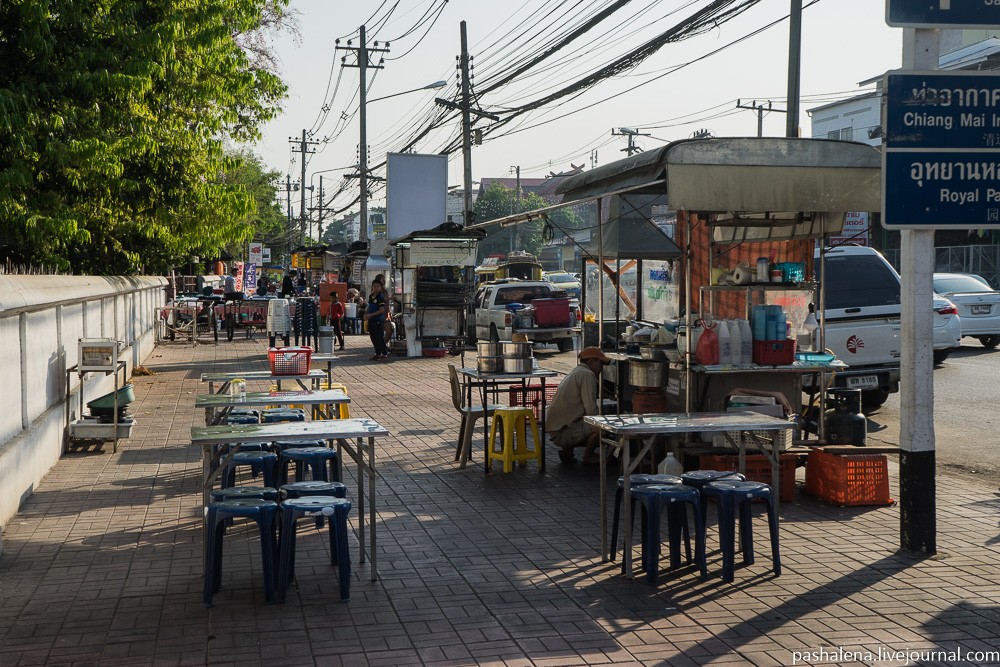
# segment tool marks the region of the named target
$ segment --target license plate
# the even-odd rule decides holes
[[[971,305],[971,314],[975,315],[979,315],[988,314],[991,312],[991,307],[988,303],[984,305]]]
[[[878,375],[865,375],[863,376],[851,376],[846,378],[848,388],[857,389],[875,389],[879,387]]]

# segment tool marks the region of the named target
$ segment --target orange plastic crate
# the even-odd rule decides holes
[[[889,485],[886,455],[871,454],[849,455],[830,454],[820,449],[814,449],[809,455],[806,468],[806,493],[840,506],[862,506],[887,505],[893,502],[889,495]]]
[[[790,501],[795,499],[795,475],[797,464],[797,456],[793,454],[782,454],[779,458],[780,467],[778,496],[780,501]],[[749,455],[745,455],[745,475],[747,480],[764,483],[770,485],[772,481],[771,466],[766,456],[759,454]],[[700,455],[699,460],[700,469],[706,470],[737,471],[739,463],[738,455]]]
[[[508,390],[508,402],[510,406],[524,406],[532,408],[534,414],[536,419],[541,419],[542,391],[542,386],[539,384],[530,384],[525,387],[517,386],[511,386]],[[545,389],[545,401],[546,405],[551,403],[555,395],[558,385],[556,384],[547,383]]]
[[[286,347],[272,347],[268,349],[269,362],[272,375],[305,375],[309,374],[312,348],[308,346],[288,346]]]

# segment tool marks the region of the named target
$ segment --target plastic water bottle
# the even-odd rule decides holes
[[[666,474],[679,476],[684,473],[683,465],[675,458],[673,452],[668,452],[663,460],[659,464],[657,470],[658,474]]]
[[[728,365],[732,364],[732,348],[728,322],[725,320],[719,320],[717,328],[717,333],[719,345],[719,365]]]
[[[746,320],[739,320],[739,324],[741,336],[741,364],[751,364],[753,353],[753,338],[750,323]]]
[[[736,365],[743,363],[742,356],[742,333],[739,324],[739,320],[728,320],[730,345],[730,363]]]

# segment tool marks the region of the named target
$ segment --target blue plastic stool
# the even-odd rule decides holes
[[[696,489],[680,484],[651,484],[634,488],[632,494],[643,505],[645,512],[645,521],[642,539],[642,563],[647,575],[647,582],[655,584],[658,578],[661,543],[660,536],[660,523],[662,508],[666,507],[670,553],[670,569],[680,568],[680,545],[683,529],[687,522],[686,504],[690,504],[694,510],[695,526],[695,561],[701,572],[702,580],[707,578],[704,517],[701,509],[700,494]],[[688,545],[688,559],[690,562],[690,549]]]
[[[346,498],[347,490],[345,485],[339,482],[313,481],[298,481],[290,484],[283,484],[280,489],[281,499],[297,498],[319,496],[332,496],[338,498]],[[323,517],[319,515],[316,519],[316,528],[322,528],[324,523]]]
[[[229,415],[253,415],[259,419],[260,415],[260,410],[255,408],[247,407],[232,407],[229,411]]]
[[[298,422],[305,421],[305,412],[300,409],[278,408],[267,409],[262,412],[261,419],[261,423]]]
[[[296,523],[302,517],[328,517],[331,558],[331,565],[337,565],[341,600],[349,600],[351,569],[347,532],[347,516],[352,506],[348,500],[331,496],[313,496],[284,500],[280,506],[281,535],[277,587],[277,599],[283,602],[289,585],[294,575],[295,559]]]
[[[681,476],[682,483],[700,490],[710,482],[723,480],[734,481],[745,481],[745,475],[732,471],[704,470],[684,472]]]
[[[235,486],[231,487],[212,490],[211,495],[212,501],[217,502],[229,500],[253,498],[268,500],[273,501],[278,501],[280,497],[278,490],[270,487],[254,486]]]
[[[719,503],[719,533],[720,545],[723,557],[723,581],[730,582],[734,581],[735,561],[735,527],[737,508],[739,512],[740,534],[744,565],[752,565],[755,561],[752,540],[752,528],[751,501],[758,498],[765,502],[767,511],[772,553],[772,567],[776,576],[780,576],[781,571],[777,509],[773,491],[769,485],[757,482],[720,480],[705,485],[702,490],[706,500],[711,497],[717,498]],[[702,516],[704,519],[707,503],[702,504]]]
[[[610,560],[614,561],[616,556],[621,510],[621,505],[624,493],[624,478],[619,476],[615,499],[610,552]],[[657,474],[635,474],[630,476],[630,483],[632,488],[652,484],[678,484],[682,482],[681,478],[673,475]],[[633,496],[631,506],[631,515],[634,519],[637,501]]]
[[[288,465],[293,462],[296,464],[296,480],[302,482],[305,468],[310,468],[312,481],[340,481],[340,462],[337,450],[330,447],[312,447],[289,448],[282,451],[279,466],[281,485],[288,484]],[[331,472],[327,474],[327,465],[329,461]]]
[[[271,452],[261,451],[238,451],[232,458],[223,475],[222,487],[227,488],[235,486],[236,468],[240,466],[250,466],[254,477],[263,471],[264,487],[277,488],[277,473],[278,455]]]
[[[256,415],[250,414],[235,414],[231,413],[225,417],[224,423],[227,425],[232,425],[255,424],[259,423],[259,419]]]
[[[212,597],[220,588],[222,567],[223,543],[226,521],[235,518],[248,518],[257,522],[260,536],[265,596],[266,602],[273,602],[275,595],[274,584],[277,571],[275,565],[276,548],[274,535],[275,521],[278,510],[278,503],[260,498],[242,498],[210,503],[205,509],[205,521],[207,538],[205,548],[205,569],[203,603],[206,607],[212,606]]]

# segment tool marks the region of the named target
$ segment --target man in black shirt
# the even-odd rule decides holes
[[[279,296],[282,298],[293,298],[296,293],[295,280],[296,272],[294,269],[287,272],[282,281],[281,290]]]

